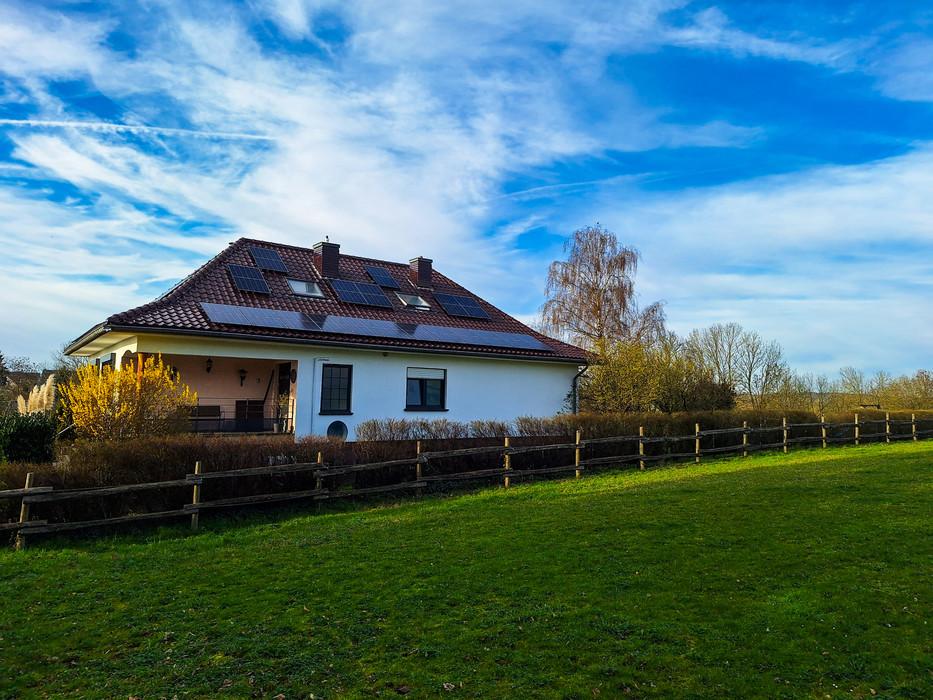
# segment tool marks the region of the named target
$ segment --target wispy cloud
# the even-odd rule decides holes
[[[249,134],[174,128],[101,122],[61,121],[26,119],[0,119],[0,126],[23,127],[33,127],[41,129],[66,128],[84,129],[98,132],[148,134],[179,136],[192,136],[204,138],[257,140],[264,141],[275,141],[273,137],[256,134]]]
[[[660,194],[648,187],[689,173],[722,172],[735,166],[707,160],[707,153],[744,151],[751,163],[775,135],[771,125],[740,118],[726,109],[649,106],[626,59],[672,50],[738,62],[747,57],[814,66],[830,75],[857,70],[878,77],[886,93],[904,100],[922,96],[923,39],[904,38],[897,51],[867,55],[873,36],[821,36],[819,22],[790,31],[742,25],[726,3],[709,7],[681,0],[573,3],[535,1],[414,3],[402,9],[383,0],[188,3],[177,0],[86,5],[81,11],[15,0],[0,6],[0,151],[10,156],[0,166],[0,242],[9,248],[27,231],[30,243],[18,246],[13,269],[0,272],[4,325],[19,347],[2,351],[42,357],[51,337],[68,340],[110,313],[143,302],[241,234],[305,246],[329,235],[348,251],[395,259],[422,254],[434,257],[437,267],[514,312],[529,315],[539,303],[546,265],[559,251],[558,236],[599,218],[644,249],[644,296],[668,298],[671,318],[680,328],[735,311],[741,321],[779,336],[780,307],[820,267],[800,265],[801,275],[781,270],[754,280],[717,271],[722,260],[766,257],[770,239],[791,250],[856,240],[869,245],[884,229],[884,211],[897,201],[897,227],[923,223],[928,151],[866,167],[819,168],[811,175],[756,179],[749,185]],[[854,279],[843,265],[831,268],[849,281],[821,291],[830,305]],[[748,289],[767,300],[769,313],[757,322]],[[672,153],[691,153],[689,164],[670,170]]]

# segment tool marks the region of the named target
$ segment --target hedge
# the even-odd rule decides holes
[[[39,463],[48,462],[54,459],[57,424],[54,418],[43,413],[25,414],[0,414],[0,461]]]

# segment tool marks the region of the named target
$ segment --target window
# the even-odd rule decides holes
[[[421,297],[417,295],[401,293],[402,292],[396,292],[396,294],[406,307],[421,311],[430,311],[430,305]]]
[[[408,368],[407,373],[406,398],[406,410],[435,411],[441,411],[446,410],[446,370],[442,369],[418,368]]]
[[[293,293],[297,295],[306,296],[323,299],[325,296],[320,287],[317,283],[310,281],[305,281],[290,279],[286,279]]]
[[[350,414],[350,407],[352,371],[352,365],[329,365],[325,364],[322,368],[321,414]]]

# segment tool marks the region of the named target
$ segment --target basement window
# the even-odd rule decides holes
[[[294,294],[302,296],[324,299],[326,297],[318,284],[314,282],[290,279],[287,279],[289,286]]]

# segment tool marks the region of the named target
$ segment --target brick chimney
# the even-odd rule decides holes
[[[340,245],[328,242],[318,242],[313,248],[314,264],[324,277],[333,278],[339,278],[339,253]]]
[[[432,287],[432,266],[433,260],[418,256],[418,257],[410,260],[410,279],[418,287]]]

